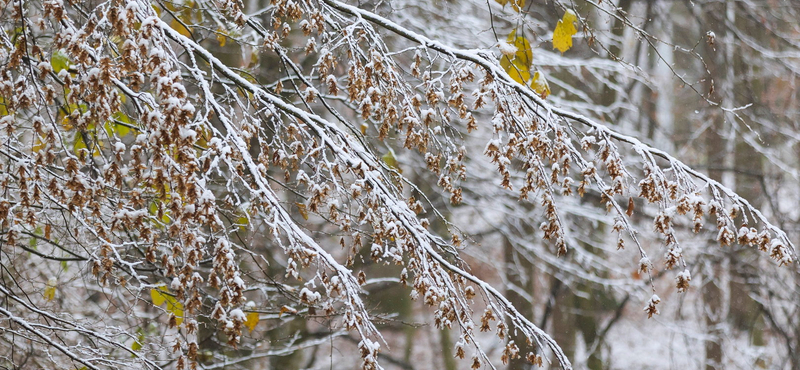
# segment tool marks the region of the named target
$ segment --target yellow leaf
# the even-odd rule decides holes
[[[191,37],[191,31],[184,26],[181,22],[175,19],[173,19],[170,23],[170,27],[182,35],[187,37]]]
[[[184,309],[182,302],[179,302],[175,297],[171,296],[166,296],[166,304],[167,302],[166,310],[170,313],[175,316],[176,320],[176,325],[181,325],[182,321],[183,321]]]
[[[553,45],[555,49],[557,49],[563,53],[572,47],[572,37],[578,32],[574,25],[577,21],[577,16],[573,11],[568,9],[565,13],[561,20],[559,20],[553,34]]]
[[[202,149],[207,149],[208,147],[208,141],[212,138],[212,134],[210,130],[205,127],[203,127],[198,130],[197,140],[196,138],[195,145],[198,147]]]
[[[258,323],[260,319],[259,314],[258,312],[248,312],[246,316],[246,321],[245,319],[244,325],[249,328],[250,331],[252,332]]]
[[[176,324],[180,325],[183,320],[184,310],[183,303],[177,300],[177,298],[167,293],[169,289],[164,285],[158,287],[158,289],[151,289],[151,298],[155,306],[160,306],[166,302],[166,311],[170,313],[176,317]]]
[[[513,30],[509,35],[507,39],[508,43],[515,46],[517,50],[515,54],[513,62],[517,63],[528,68],[532,65],[532,49],[529,40],[523,36],[516,36],[516,30]]]
[[[55,277],[51,277],[48,281],[47,283],[43,294],[44,298],[50,301],[54,299],[56,291],[56,287],[57,281]]]
[[[525,5],[526,1],[524,0],[511,0],[512,5],[512,9],[516,11],[516,12],[520,12],[521,10]]]
[[[298,210],[302,217],[306,220],[308,220],[309,215],[305,204],[301,203],[296,203],[296,205],[298,208]]]
[[[296,309],[286,306],[282,306],[279,313],[279,317],[286,313],[293,314],[297,314],[298,311]]]
[[[529,68],[518,64],[514,62],[509,61],[509,57],[503,56],[500,64],[509,75],[512,79],[521,84],[525,84],[530,78],[530,73]]]
[[[77,114],[83,114],[88,111],[87,105],[83,104],[68,104],[62,107],[58,111],[58,116],[63,118],[62,119],[61,123],[66,130],[70,130],[74,128],[72,124],[70,116],[74,113]],[[94,124],[87,124],[87,128],[94,128]]]
[[[494,0],[498,3],[505,7],[505,5],[509,3],[509,1],[510,1],[512,5],[512,9],[517,12],[520,12],[521,10],[524,6],[526,1],[524,0]]]
[[[501,66],[512,78],[519,83],[524,84],[530,79],[530,67],[532,63],[532,50],[529,42],[525,37],[516,35],[516,30],[512,30],[507,39],[508,45],[513,45],[516,49],[513,55],[503,55],[500,62]]]
[[[574,24],[578,20],[576,15],[571,9],[567,9],[562,19],[565,23]]]
[[[548,83],[543,73],[539,71],[536,71],[531,82],[531,88],[544,99],[551,93]]]
[[[37,135],[34,145],[32,147],[32,152],[37,153],[46,146],[45,145],[45,144],[39,136]]]

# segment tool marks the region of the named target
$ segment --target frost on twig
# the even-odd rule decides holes
[[[541,366],[547,350],[564,369],[572,365],[558,344],[458,256],[458,248],[469,242],[431,198],[441,194],[452,207],[463,203],[468,161],[483,156],[492,164],[495,186],[542,207],[540,231],[558,257],[568,253],[570,236],[559,200],[597,191],[601,204],[613,217],[620,250],[628,239],[635,247],[641,273],[650,274],[654,266],[633,227],[633,198],[647,200],[657,211],[651,223],[667,247],[666,268],[679,267],[675,286],[685,291],[691,279],[675,229],[677,219],[687,219],[697,233],[710,219],[723,246],[735,242],[756,247],[783,265],[793,263],[793,246],[784,234],[739,195],[667,154],[586,117],[553,106],[499,68],[491,51],[458,49],[416,33],[374,13],[336,1],[274,1],[267,17],[248,17],[238,1],[196,1],[193,7],[133,0],[105,2],[90,10],[56,0],[6,3],[12,15],[3,25],[0,78],[2,156],[6,158],[0,178],[0,224],[4,245],[18,246],[64,271],[64,286],[46,285],[45,305],[70,288],[82,293],[63,298],[76,305],[85,294],[108,303],[109,332],[124,331],[127,351],[108,366],[157,368],[173,362],[177,368],[220,367],[229,359],[204,352],[200,335],[210,330],[225,336],[216,346],[257,351],[246,338],[264,317],[279,323],[292,317],[315,318],[356,334],[363,369],[378,369],[385,342],[365,301],[366,273],[353,267],[366,259],[400,269],[399,280],[411,287],[411,297],[430,307],[435,328],[457,330],[456,357],[464,358],[471,351],[473,368],[494,364],[475,332],[492,331],[500,341],[517,332],[526,340],[506,342],[500,362],[522,358]],[[40,312],[17,298],[37,285],[36,270],[16,272],[24,283],[15,289],[0,285],[5,296],[20,303],[0,312],[20,325],[15,334],[41,337],[55,364],[79,361],[90,368],[111,363],[77,352],[83,338],[96,338],[109,348],[122,346],[82,320]],[[278,71],[260,75],[248,60],[230,60],[220,55],[229,38],[249,53],[267,55]],[[415,158],[439,186],[433,191],[403,174],[401,158]],[[77,327],[77,336],[49,341],[46,334]],[[650,316],[658,313],[659,297],[653,294],[644,311]],[[3,249],[4,255],[23,264],[27,255]],[[46,329],[30,323],[37,320],[52,320]],[[162,328],[143,324],[163,317]],[[48,249],[27,247],[39,239]],[[501,45],[501,53],[513,53],[512,45]],[[479,128],[489,135],[470,137]]]

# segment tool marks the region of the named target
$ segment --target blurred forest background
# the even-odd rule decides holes
[[[462,141],[464,170],[455,192],[432,170],[426,153],[408,149],[402,132],[387,130],[356,102],[327,91],[332,82],[317,74],[324,48],[309,44],[305,24],[278,12],[306,2],[249,0],[241,2],[152,1],[160,19],[238,73],[292,105],[356,128],[365,147],[380,156],[401,194],[426,203],[422,214],[433,234],[458,241],[441,254],[501,291],[521,314],[554,338],[577,369],[800,369],[800,276],[796,262],[782,267],[754,248],[736,243],[721,247],[717,228],[680,219],[672,225],[692,278],[687,287],[677,288],[675,272],[666,268],[671,250],[652,224],[662,210],[634,195],[627,204],[634,229],[651,258],[645,262],[629,240],[622,240],[617,216],[605,208],[602,193],[588,186],[581,197],[553,193],[568,251],[542,236],[547,210],[537,200],[521,200],[519,192],[503,188],[492,159],[482,154],[492,138],[493,110],[471,109],[477,127],[452,126],[442,129]],[[795,242],[800,241],[800,96],[800,2],[793,0],[581,0],[569,1],[371,0],[346,2],[442,44],[462,50],[481,50],[499,59],[502,45],[512,31],[530,41],[533,69],[549,81],[549,104],[591,119],[666,152],[742,195]],[[121,259],[140,259],[138,288],[99,283],[91,262],[101,253],[91,247],[71,255],[45,252],[53,240],[81,245],[83,236],[70,234],[87,223],[54,221],[53,238],[33,226],[23,237],[35,240],[24,252],[8,246],[7,225],[3,225],[3,290],[6,310],[14,291],[36,292],[33,305],[105,326],[120,348],[95,354],[100,357],[115,353],[122,368],[131,356],[122,347],[145,353],[165,368],[179,367],[176,353],[188,352],[199,369],[352,369],[361,366],[366,350],[361,338],[339,324],[339,305],[332,316],[309,289],[323,291],[324,268],[299,269],[266,217],[260,218],[256,196],[246,195],[248,177],[234,166],[216,164],[220,169],[207,170],[199,184],[213,190],[239,273],[249,286],[233,304],[250,301],[243,311],[225,311],[236,320],[236,330],[213,321],[220,318],[211,293],[198,298],[195,339],[175,328],[178,304],[171,292],[181,287],[168,271],[169,246],[159,244],[159,257],[150,259],[148,247],[128,243]],[[458,352],[468,347],[456,329],[437,329],[438,312],[405,283],[408,269],[382,260],[394,250],[376,250],[370,225],[364,226],[364,243],[345,241],[330,199],[319,209],[301,189],[299,172],[273,165],[264,172],[288,213],[320,245],[356,273],[364,292],[364,305],[386,341],[376,358],[385,369],[420,370],[457,370],[474,364]],[[408,79],[420,72],[425,75],[400,94],[426,94],[426,82],[445,90],[450,59],[423,50],[414,52],[414,42],[374,20],[358,20],[334,0],[318,2],[341,13],[324,13],[324,23],[359,33],[358,22],[373,22],[388,52]],[[268,128],[254,136],[264,144],[292,130],[267,119],[243,84],[224,74],[214,77],[208,92],[193,84],[184,96],[214,95],[234,110],[255,112],[241,121],[245,132],[262,123]],[[41,341],[13,322],[0,323],[0,368],[46,368],[47,360],[37,360]],[[507,342],[525,343],[529,340],[509,322],[506,334],[477,333],[481,348],[499,369],[537,369],[524,356],[508,358]],[[152,218],[168,220],[159,226],[141,225],[163,238],[152,245],[171,240],[169,189],[153,191],[143,193]],[[552,47],[553,31],[568,8],[578,16],[572,48],[562,53]],[[175,40],[168,41],[179,51],[164,53],[186,81],[194,79],[190,59]],[[286,18],[280,52],[260,47],[276,16]],[[218,3],[236,3],[252,22],[268,26],[261,28],[215,13]],[[21,31],[18,21],[2,21],[5,47],[11,51]],[[339,55],[340,63],[334,70],[343,91],[355,74],[347,71],[349,55]],[[61,4],[78,19],[106,3]],[[520,160],[509,163],[511,182],[522,183],[527,172]],[[619,145],[623,160],[639,171],[636,148]],[[92,352],[77,343],[84,333],[72,328],[62,337],[79,351]],[[222,133],[217,117],[238,116],[206,105],[207,118]],[[655,289],[662,302],[651,319],[644,310]],[[30,15],[59,1],[25,3]],[[199,270],[208,281],[213,247]],[[330,36],[325,47],[346,44],[346,37]],[[212,139],[188,143],[206,151]],[[207,228],[197,226],[196,233],[214,240]],[[138,117],[115,118],[136,127]],[[100,157],[114,157],[108,145]],[[77,65],[73,49],[65,57]],[[544,360],[543,368],[560,368]],[[35,158],[30,148],[18,150]],[[48,36],[32,42],[50,43]],[[200,117],[202,99],[195,100]]]

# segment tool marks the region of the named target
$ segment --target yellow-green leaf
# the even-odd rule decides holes
[[[83,137],[83,133],[77,133],[75,137],[75,140],[73,148],[76,153],[81,149],[88,149],[87,145]]]
[[[0,117],[5,116],[6,116],[9,114],[6,102],[4,97],[0,96]]]
[[[32,147],[32,152],[36,153],[38,152],[45,147],[45,144],[39,136],[37,134],[34,145]]]
[[[167,293],[168,291],[168,287],[162,285],[155,289],[151,289],[151,298],[155,306],[159,306],[166,303],[166,311],[175,316],[176,318],[176,324],[179,325],[182,323],[184,314],[184,308],[183,303],[177,300],[177,298]]]
[[[12,31],[7,32],[11,35],[12,35],[11,40],[11,44],[16,45],[18,37],[23,34],[24,30],[22,27],[17,27]]]
[[[550,95],[551,91],[550,90],[549,85],[543,73],[539,71],[536,71],[531,82],[531,88],[544,99],[545,98]]]
[[[238,225],[239,229],[241,232],[245,232],[250,224],[250,221],[246,206],[242,206],[237,212],[238,217],[236,221],[237,226]]]
[[[75,141],[74,143],[73,150],[77,155],[81,149],[85,149],[85,150],[89,151],[85,137],[86,134],[82,132],[78,132],[75,137]],[[94,143],[93,147],[92,156],[97,157],[101,155],[98,143]]]
[[[109,137],[113,137],[115,132],[118,137],[123,137],[129,134],[131,130],[128,126],[132,126],[132,121],[125,113],[118,111],[112,115],[112,120],[107,121],[104,127],[109,136]],[[114,121],[122,122],[123,124],[118,123]]]
[[[51,56],[50,62],[53,70],[55,73],[59,73],[61,70],[68,69],[71,63],[68,57],[63,51],[57,50]]]
[[[559,20],[553,34],[553,45],[555,49],[557,49],[563,53],[572,47],[572,37],[578,32],[574,25],[577,21],[577,15],[571,10],[567,9],[561,20]]]
[[[398,162],[392,149],[390,148],[381,158],[384,163],[389,167],[393,169],[397,170],[402,173],[402,172],[399,167]]]
[[[141,349],[145,340],[145,337],[144,332],[140,327],[137,331],[137,338],[133,343],[130,348],[134,351],[137,351]]]
[[[249,328],[250,331],[252,332],[258,323],[260,319],[259,314],[258,312],[248,312],[246,316],[246,321],[245,319],[244,325]]]
[[[150,294],[151,294],[151,298],[154,305],[159,306],[163,304],[166,300],[166,295],[163,294],[162,291],[166,291],[166,287],[162,286],[157,289],[151,289]]]
[[[212,137],[212,133],[207,127],[203,127],[196,131],[198,132],[197,138],[194,144],[198,147],[202,149],[208,149],[208,142]]]
[[[53,300],[55,298],[56,288],[57,281],[55,277],[50,277],[52,278],[49,278],[47,283],[43,294],[44,298],[48,300],[49,301]]]

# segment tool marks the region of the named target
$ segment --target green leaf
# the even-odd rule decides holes
[[[34,236],[31,236],[28,240],[28,244],[31,249],[36,250],[37,250],[38,242],[39,238],[35,237],[35,236],[40,236],[41,237],[44,233],[42,227],[38,227],[34,230],[33,234]]]
[[[18,37],[23,34],[24,30],[22,27],[17,27],[13,30],[13,34],[10,30],[9,32],[11,35],[11,44],[16,45]]]

